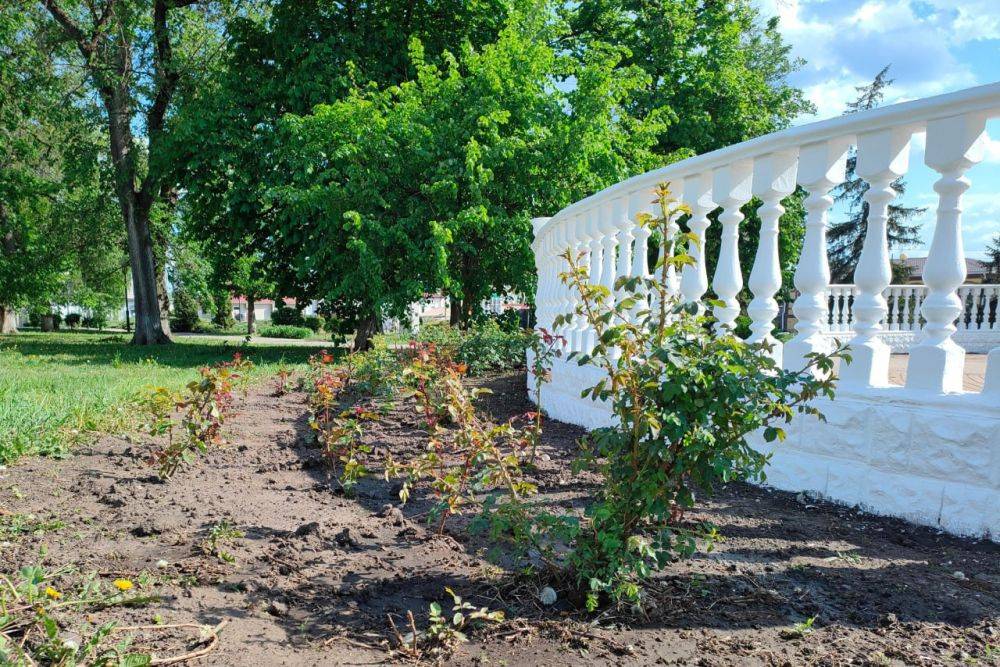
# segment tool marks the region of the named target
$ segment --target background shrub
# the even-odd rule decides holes
[[[224,333],[224,328],[213,322],[197,321],[191,329],[191,332],[195,333],[215,335]]]
[[[325,326],[325,318],[319,315],[303,316],[303,325],[310,329],[315,333],[318,333],[324,330]]]
[[[92,314],[82,319],[82,325],[87,328],[105,329],[108,325],[108,317],[106,312],[98,310],[93,312]]]
[[[529,334],[521,329],[504,330],[495,319],[489,319],[478,325],[473,327],[462,334],[456,357],[458,361],[467,365],[470,373],[477,374],[509,370],[524,367],[526,350],[529,343]]]
[[[272,325],[259,327],[258,335],[264,337],[299,339],[304,339],[310,337],[313,333],[310,328],[290,325]]]
[[[177,289],[173,294],[173,312],[170,321],[171,330],[177,332],[191,332],[200,321],[198,310],[198,304],[190,293],[183,289]]]
[[[304,318],[301,312],[293,308],[288,307],[282,303],[278,303],[271,313],[271,323],[274,325],[289,325],[299,327],[305,326]]]
[[[82,319],[81,313],[68,313],[65,318],[65,322],[66,326],[71,328],[75,328],[79,327]]]
[[[431,323],[423,325],[417,332],[402,340],[402,342],[414,341],[433,345],[444,355],[466,365],[470,374],[475,375],[491,372],[499,372],[525,367],[525,353],[530,341],[530,333],[512,326],[510,317],[503,320],[491,317],[480,320],[464,332],[445,323]]]

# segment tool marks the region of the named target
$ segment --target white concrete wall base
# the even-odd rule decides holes
[[[768,444],[755,435],[754,447],[772,457],[766,469],[766,485],[792,492],[809,491],[823,498],[859,508],[874,514],[897,517],[964,536],[984,537],[1000,543],[1000,404],[988,394],[965,393],[942,395],[899,387],[877,389],[839,390],[836,400],[816,402],[828,422],[805,416],[797,417],[788,428],[785,442]],[[542,407],[550,417],[590,429],[610,424],[612,416],[607,405],[580,398],[580,392],[600,380],[601,371],[588,366],[580,367],[574,361],[555,360],[551,381],[543,388]],[[533,378],[528,378],[529,393],[533,388]]]

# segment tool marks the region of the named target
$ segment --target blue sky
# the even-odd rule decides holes
[[[886,93],[887,104],[963,89],[1000,80],[1000,0],[756,0],[764,16],[779,15],[780,29],[795,54],[808,61],[802,70],[791,77],[791,83],[802,89],[817,108],[817,115],[800,118],[800,124],[839,115],[856,95],[855,86],[868,84],[883,66],[891,64],[890,76],[896,80]],[[973,184],[964,199],[963,235],[967,256],[982,257],[989,240],[1000,228],[1000,123],[994,120],[986,127],[990,136],[984,161],[966,174]],[[912,256],[926,255],[933,232],[936,195],[932,189],[936,175],[923,164],[923,136],[916,136],[912,145],[907,193],[903,203],[929,207],[922,219],[923,244],[903,251]]]

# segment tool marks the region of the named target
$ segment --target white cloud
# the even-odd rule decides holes
[[[803,122],[839,115],[857,95],[856,87],[867,85],[882,67],[891,64],[890,75],[895,82],[886,92],[886,104],[938,94],[975,85],[977,81],[970,67],[955,56],[953,48],[972,39],[984,39],[1000,35],[1000,17],[995,10],[996,0],[968,0],[959,11],[953,7],[954,0],[757,0],[764,16],[778,15],[780,30],[796,55],[806,60],[806,67],[791,78],[817,107],[817,115],[799,120]],[[969,26],[978,16],[986,17],[971,30]],[[987,4],[994,4],[994,11],[988,11]]]
[[[1000,140],[994,139],[987,134],[984,141],[984,147],[983,162],[986,163],[1000,164]]]

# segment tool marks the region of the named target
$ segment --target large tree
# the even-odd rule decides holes
[[[845,218],[832,224],[828,233],[831,271],[833,283],[850,283],[862,251],[867,231],[869,205],[863,198],[871,186],[856,174],[857,154],[853,150],[847,161],[845,181],[834,189],[833,196],[837,205],[846,208],[847,213]],[[905,206],[899,203],[889,204],[887,230],[889,248],[911,245],[919,242],[920,224],[912,221],[925,212],[926,208]],[[869,110],[877,107],[883,100],[886,88],[894,82],[888,76],[889,66],[885,66],[869,85],[857,87],[857,98],[849,103],[845,114]],[[902,177],[890,183],[898,198],[905,194],[906,184]]]
[[[650,76],[644,85],[632,93],[624,106],[631,115],[641,119],[657,113],[667,125],[658,138],[657,151],[663,154],[700,154],[787,127],[797,117],[814,109],[799,90],[789,84],[786,77],[803,64],[792,57],[779,32],[777,18],[765,19],[751,0],[598,0],[560,5],[572,29],[562,36],[559,44],[582,56],[598,42],[624,47],[627,54],[619,63],[619,68],[639,67]]]
[[[179,112],[171,126],[171,157],[177,178],[184,187],[190,227],[214,244],[223,243],[233,247],[229,254],[245,254],[244,244],[249,239],[286,296],[313,298],[307,291],[313,281],[277,251],[271,228],[278,213],[267,191],[286,182],[286,175],[274,167],[285,136],[276,131],[284,114],[309,114],[316,105],[340,100],[353,89],[371,82],[380,87],[402,82],[416,75],[406,48],[411,36],[420,39],[428,56],[435,57],[447,49],[457,51],[466,43],[478,46],[492,41],[512,9],[535,0],[483,0],[472,4],[463,0],[390,0],[374,3],[321,0],[287,0],[274,3],[271,13],[239,18],[229,23],[224,62],[218,71],[179,91]]]
[[[156,206],[172,185],[158,168],[167,122],[176,93],[186,73],[199,68],[214,54],[224,25],[222,17],[232,10],[230,3],[205,0],[38,0],[49,18],[47,22],[36,21],[30,30],[57,32],[67,45],[65,72],[83,72],[88,90],[100,103],[106,127],[109,161],[113,168],[115,190],[126,235],[136,311],[134,344],[169,343],[168,304],[165,291],[165,267],[157,261],[156,237],[150,221]]]
[[[53,35],[36,28],[43,17],[41,7],[22,9],[0,11],[0,306],[3,332],[13,330],[13,310],[23,306],[48,307],[48,302],[64,300],[72,293],[91,306],[106,306],[108,293],[120,291],[123,238],[120,223],[113,223],[113,182],[101,152],[105,140],[94,103],[81,88],[81,76],[65,69],[63,48]]]
[[[530,249],[530,211],[558,209],[586,193],[655,164],[651,151],[657,129],[620,113],[620,103],[643,78],[641,70],[624,77],[615,67],[618,55],[611,49],[592,52],[584,62],[559,56],[551,46],[551,31],[563,28],[543,6],[512,15],[496,41],[477,50],[471,46],[431,61],[417,40],[410,51],[416,78],[397,86],[358,89],[334,104],[318,106],[312,115],[286,118],[282,171],[296,176],[292,184],[273,189],[273,209],[280,211],[274,227],[283,252],[326,300],[355,305],[358,322],[378,323],[383,316],[399,316],[429,288],[441,286],[460,306],[460,321],[470,318],[481,299],[504,288],[527,291],[533,283],[534,264]],[[568,92],[555,84],[572,77],[578,84]],[[355,342],[363,347],[370,323]]]
[[[532,293],[529,216],[551,213],[575,199],[649,167],[778,129],[809,106],[783,78],[796,67],[772,22],[763,22],[749,2],[599,3],[550,3],[539,0],[485,0],[477,3],[394,0],[378,3],[284,0],[266,18],[232,23],[225,68],[185,97],[173,129],[175,166],[189,202],[195,228],[207,236],[240,245],[250,237],[286,296],[342,299],[330,308],[360,321],[378,321],[371,303],[340,297],[362,289],[357,280],[380,282],[370,268],[389,271],[383,278],[399,288],[373,284],[376,301],[391,309],[406,295],[444,289],[453,299],[457,321],[466,318],[481,296],[505,287]],[[487,60],[485,53],[512,18],[545,13],[545,27],[530,36],[527,52],[547,51],[547,72],[529,71],[545,60],[527,60],[526,71],[488,71],[507,62]],[[333,260],[358,228],[368,235],[363,245],[354,247],[355,261],[344,265]],[[391,174],[379,184],[375,173],[332,191],[348,166]],[[380,232],[374,233],[371,210],[391,202],[408,205],[389,214],[378,213]],[[422,64],[440,67],[442,83],[434,86],[418,72]],[[562,112],[540,118],[538,99],[557,100]],[[323,236],[309,232],[324,205],[329,207]],[[423,46],[419,59],[406,54],[411,36]],[[426,255],[410,263],[406,243]],[[339,197],[337,204],[319,203],[320,192]],[[286,113],[305,118],[301,125],[281,121]],[[400,280],[386,267],[405,261]],[[362,248],[370,271],[358,273]],[[540,165],[532,161],[540,145],[546,153]],[[525,88],[504,88],[512,80],[528,82]],[[303,187],[312,177],[319,180],[313,193]],[[397,234],[405,243],[384,245]],[[348,225],[347,213],[361,216]],[[383,126],[410,122],[409,128]],[[306,119],[318,104],[327,105]]]
[[[988,274],[984,278],[984,282],[991,283],[1000,282],[1000,233],[994,235],[986,249],[988,268]]]

